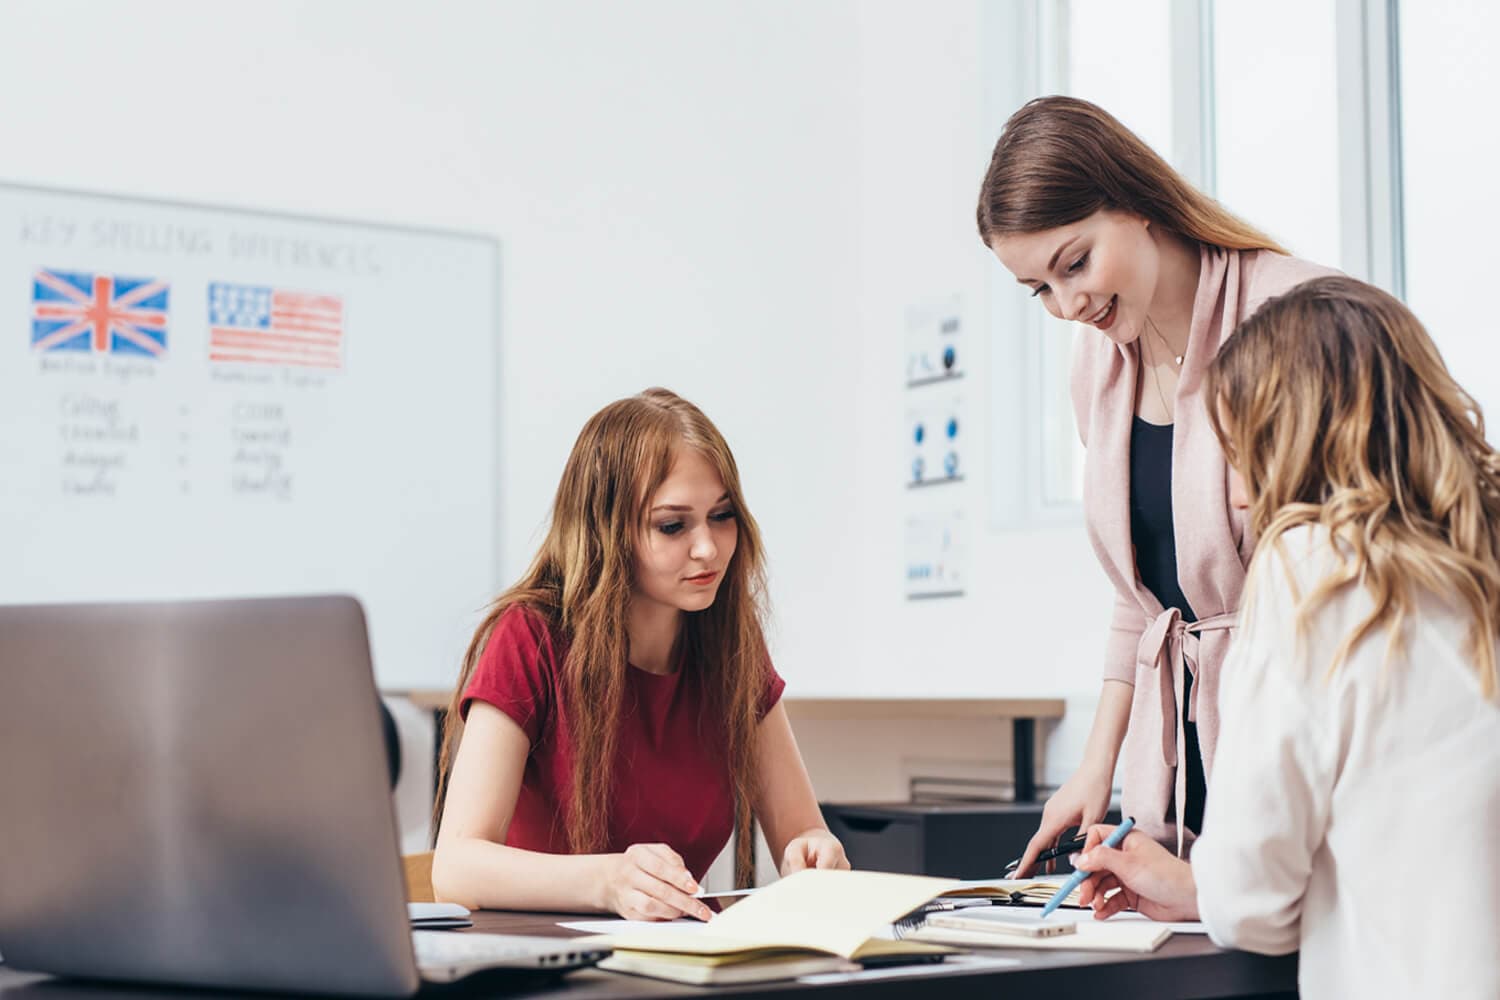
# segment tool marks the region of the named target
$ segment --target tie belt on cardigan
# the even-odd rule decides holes
[[[1199,632],[1233,629],[1237,621],[1236,613],[1225,613],[1185,623],[1178,608],[1168,608],[1150,622],[1138,645],[1137,666],[1152,669],[1163,715],[1161,740],[1163,764],[1176,770],[1174,794],[1178,857],[1182,855],[1184,844],[1184,817],[1186,802],[1186,769],[1181,760],[1185,739],[1182,698],[1185,670],[1191,670],[1196,681],[1198,672]],[[1201,684],[1193,683],[1187,709],[1187,718],[1197,722],[1197,701]]]

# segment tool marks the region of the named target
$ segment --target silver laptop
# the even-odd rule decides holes
[[[352,995],[408,995],[424,980],[447,981],[489,968],[563,969],[591,963],[606,953],[563,939],[410,931],[364,615],[354,598],[331,597],[0,608],[0,954],[11,967],[85,977]],[[420,971],[413,940],[425,958]]]

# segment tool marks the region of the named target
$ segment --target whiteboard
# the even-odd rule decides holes
[[[378,680],[386,688],[451,685],[475,610],[491,596],[496,582],[497,300],[498,248],[491,238],[306,218],[0,184],[0,554],[0,604],[345,592],[361,599],[369,619]]]

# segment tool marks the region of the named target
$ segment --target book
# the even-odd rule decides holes
[[[736,976],[735,981],[746,982],[808,974],[787,971],[795,966],[788,956],[835,958],[856,962],[936,961],[954,949],[925,942],[880,938],[898,918],[957,884],[954,880],[863,871],[808,870],[791,875],[743,899],[699,931],[666,929],[650,933],[629,932],[604,939],[620,961],[608,966],[637,974],[685,982],[684,976]]]
[[[596,965],[601,970],[646,976],[695,985],[734,985],[796,978],[800,976],[851,971],[859,967],[855,964],[837,956],[812,954],[804,951],[728,954],[724,955],[668,955],[623,951],[617,951]]]

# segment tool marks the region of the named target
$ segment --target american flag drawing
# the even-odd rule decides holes
[[[342,369],[343,305],[340,297],[257,286],[215,282],[210,284],[208,300],[210,333],[209,358],[212,362],[299,366],[333,370]]]
[[[42,269],[34,273],[32,305],[32,348],[40,352],[81,352],[160,357],[166,353],[169,286],[165,281],[108,274]]]

